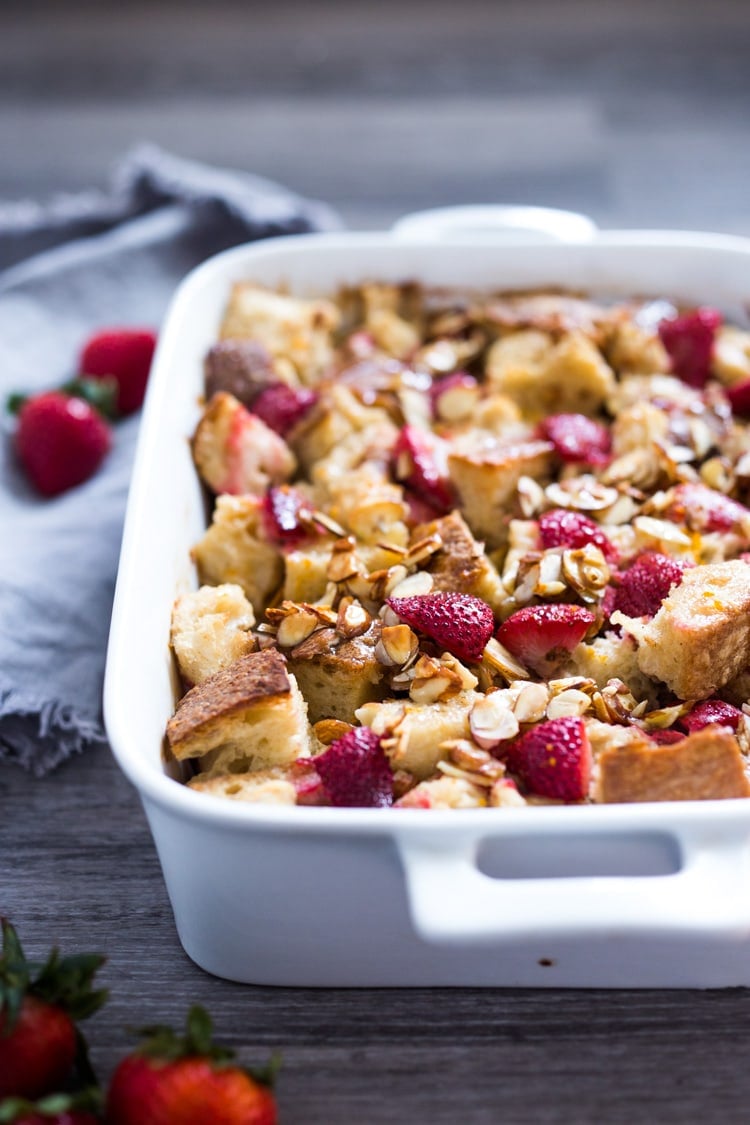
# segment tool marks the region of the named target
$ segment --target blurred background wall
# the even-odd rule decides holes
[[[212,3],[112,2],[108,0],[0,1],[0,198],[42,197],[55,190],[102,184],[113,161],[137,141],[152,140],[182,155],[256,171],[335,204],[349,225],[384,226],[404,210],[439,204],[503,200],[583,208],[603,224],[691,226],[750,232],[750,2],[746,0],[624,0],[415,0]]]

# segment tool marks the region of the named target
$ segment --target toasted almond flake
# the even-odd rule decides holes
[[[537,515],[543,508],[545,501],[544,489],[531,477],[525,475],[520,477],[517,487],[520,508],[525,519],[529,519]]]
[[[600,511],[611,507],[618,498],[619,493],[615,488],[606,486],[590,476],[580,476],[567,480],[553,483],[547,486],[546,491],[547,500],[554,506],[581,511]]]
[[[437,762],[437,769],[445,775],[465,781],[473,785],[490,789],[493,784],[493,779],[481,774],[462,769],[451,762],[441,760]]]
[[[611,575],[609,567],[601,550],[595,546],[590,544],[582,548],[565,550],[562,555],[561,570],[567,584],[586,600],[595,600],[608,584]]]
[[[338,583],[344,582],[358,574],[359,570],[359,563],[355,550],[351,549],[346,551],[334,552],[329,561],[326,572],[328,580]]]
[[[519,723],[514,713],[507,693],[503,691],[496,691],[479,699],[473,706],[469,718],[470,731],[475,742],[484,750],[495,746],[502,741],[513,738],[519,731]]]
[[[508,650],[495,638],[491,638],[484,649],[482,661],[501,674],[508,682],[518,679],[529,680],[529,674],[522,664],[514,658]]]
[[[448,740],[440,744],[440,748],[456,766],[470,772],[481,772],[486,776],[500,777],[505,774],[505,765],[468,739],[458,739],[456,740]]]
[[[611,507],[600,513],[599,520],[603,525],[618,526],[626,524],[630,522],[638,511],[638,505],[630,495],[624,493],[619,495],[617,499]]]
[[[416,656],[419,649],[419,643],[416,635],[406,624],[400,624],[393,626],[386,626],[382,628],[381,636],[375,649],[375,655],[377,660],[387,666],[407,666]]]
[[[352,725],[343,721],[335,719],[327,718],[315,723],[312,729],[315,736],[322,745],[326,746],[330,745],[337,740],[353,729]]]
[[[376,587],[382,587],[382,597],[386,597],[390,596],[396,587],[409,576],[409,571],[407,567],[399,563],[389,568],[384,575],[380,572],[375,572],[371,577]]]
[[[433,575],[426,571],[419,571],[400,580],[388,590],[388,597],[407,597],[427,595],[432,592],[434,585]]]
[[[641,515],[635,518],[633,522],[633,527],[641,538],[650,541],[688,548],[692,545],[690,537],[672,522],[665,520],[660,520],[653,517]]]
[[[515,701],[513,705],[513,712],[519,723],[530,723],[539,721],[545,716],[549,697],[549,692],[546,684],[529,681],[523,683]],[[510,688],[515,688],[517,684],[513,683]]]
[[[443,542],[441,536],[436,533],[419,540],[408,549],[405,561],[408,566],[415,566],[425,561],[433,555],[443,547]]]
[[[539,575],[534,591],[535,595],[539,597],[554,597],[564,592],[566,587],[565,581],[561,581],[562,569],[562,558],[559,552],[552,550],[545,552],[539,563]]]
[[[381,607],[379,612],[379,616],[384,626],[397,626],[402,623],[396,613],[386,604]]]
[[[450,692],[458,689],[453,678],[447,675],[435,675],[427,678],[415,677],[410,686],[409,694],[412,701],[421,705],[436,703],[441,697]]]
[[[460,681],[461,689],[466,691],[473,690],[478,686],[478,678],[455,657],[451,653],[445,652],[441,654],[440,661],[441,665],[457,675]]]
[[[344,528],[323,511],[316,510],[311,513],[311,518],[313,522],[320,525],[326,530],[340,539],[346,539],[346,532]]]
[[[348,639],[352,639],[365,633],[369,628],[372,620],[369,614],[359,602],[345,597],[339,605],[336,627],[338,633]]]
[[[597,686],[594,680],[581,676],[571,676],[552,679],[547,683],[552,694],[556,695],[568,690],[581,690],[591,695],[597,690]]]
[[[321,628],[314,632],[304,641],[293,649],[290,654],[292,659],[307,659],[322,653],[333,651],[338,645],[341,639],[333,628]]]
[[[735,486],[736,480],[735,476],[728,461],[721,457],[714,457],[704,462],[699,469],[701,480],[711,488],[724,494],[729,494]]]
[[[280,622],[277,629],[277,640],[279,645],[283,647],[293,647],[303,642],[319,627],[320,623],[316,614],[309,610],[301,609],[284,617]]]
[[[688,701],[678,705],[652,710],[646,714],[638,721],[638,725],[647,731],[669,729],[680,718],[689,713],[695,701]]]
[[[581,716],[591,707],[591,698],[583,692],[575,689],[568,689],[553,697],[547,708],[547,718],[552,719],[570,716]]]

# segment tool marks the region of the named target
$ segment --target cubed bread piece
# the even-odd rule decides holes
[[[326,484],[327,500],[323,505],[331,517],[355,535],[362,544],[375,545],[384,541],[397,546],[405,546],[409,538],[409,532],[405,521],[408,515],[408,508],[403,498],[403,489],[389,480],[379,465],[370,463],[346,473],[329,479]]]
[[[711,368],[712,375],[728,386],[750,379],[750,333],[731,325],[723,325],[716,332],[712,353]]]
[[[579,643],[571,654],[571,664],[578,674],[594,680],[599,688],[604,688],[610,679],[617,678],[627,684],[637,701],[646,700],[653,706],[657,706],[658,685],[642,672],[638,664],[638,649],[634,638],[626,633],[607,632],[593,640],[590,644]]]
[[[549,474],[553,461],[553,446],[545,441],[528,441],[518,444],[475,453],[454,451],[449,454],[448,461],[450,477],[458,492],[462,513],[473,533],[485,542],[490,550],[503,545],[507,538],[509,521],[519,480],[524,475],[539,479]]]
[[[306,706],[293,677],[288,674],[285,657],[276,650],[270,649],[246,655],[190,690],[179,703],[176,713],[167,723],[167,737],[171,750],[177,759],[204,757],[202,765],[212,772],[245,772],[253,769],[285,765],[309,753],[309,742]]]
[[[214,775],[198,775],[189,781],[189,787],[197,791],[233,800],[254,803],[262,803],[282,805],[296,805],[296,788],[283,768],[271,768],[248,773],[233,773]]]
[[[340,313],[334,303],[323,299],[305,300],[276,293],[248,282],[234,285],[220,332],[221,338],[253,339],[264,345],[272,357],[286,360],[294,366],[302,382],[308,385],[317,381],[331,361],[333,345],[332,335],[340,320]]]
[[[256,615],[263,612],[269,597],[282,583],[284,570],[281,553],[275,546],[264,539],[262,529],[262,500],[250,495],[239,497],[224,495],[218,497],[212,523],[192,552],[201,583],[216,585],[224,583],[236,583],[241,587],[252,604]]]
[[[654,375],[628,375],[613,385],[606,404],[609,412],[616,417],[627,408],[642,402],[656,403],[660,406],[672,406],[699,414],[704,407],[702,392],[690,386],[676,377],[668,374],[656,374]]]
[[[252,340],[234,340],[228,339],[215,344],[208,352],[204,360],[204,383],[206,400],[210,400],[216,393],[225,392],[232,395],[248,409],[261,390],[279,379],[268,351],[260,342]]]
[[[696,567],[686,571],[680,585],[673,589],[654,618],[639,633],[638,665],[643,673],[665,682],[682,700],[707,698],[750,665],[750,568],[744,561],[735,560]]]
[[[378,444],[392,444],[397,432],[385,411],[377,407],[364,406],[347,386],[334,384],[323,389],[317,402],[297,425],[290,438],[303,470],[310,476],[314,476],[313,470],[331,454],[336,457],[341,471],[346,471],[348,459],[350,464],[359,463],[364,459],[364,448],[369,438],[357,440],[353,446],[354,456],[352,460],[348,457],[351,444],[343,444],[350,436],[367,430],[374,426],[385,427],[381,432],[389,436],[378,440]],[[380,455],[383,460],[387,460],[387,451],[383,449]],[[344,450],[336,452],[342,445]]]
[[[483,311],[483,317],[490,325],[504,329],[533,329],[557,335],[575,330],[598,340],[605,338],[622,315],[622,310],[616,307],[608,307],[571,293],[555,292],[508,293],[490,299]]]
[[[670,371],[671,363],[668,354],[658,335],[647,331],[631,319],[627,319],[614,326],[606,347],[605,352],[609,363],[618,374],[636,373],[651,374]]]
[[[221,391],[213,397],[207,406],[195,432],[192,443],[194,461],[202,478],[215,493],[263,495],[268,487],[290,479],[296,468],[296,459],[284,440],[255,415],[251,413],[232,395]]]
[[[355,712],[366,703],[383,698],[387,690],[384,681],[385,668],[375,658],[375,647],[380,635],[380,623],[374,621],[366,633],[331,647],[327,630],[314,635],[288,654],[288,667],[294,675],[307,702],[311,724],[325,718],[331,718],[354,724]]]
[[[368,726],[385,739],[385,749],[394,770],[403,769],[422,781],[434,773],[437,763],[444,755],[440,748],[444,741],[470,737],[469,716],[474,704],[481,696],[473,691],[466,691],[430,704],[417,704],[410,701],[392,699],[381,702],[368,703],[358,709],[356,717],[362,725]]]
[[[218,586],[202,586],[198,590],[178,598],[173,607],[171,625],[171,641],[183,680],[190,685],[198,684],[243,656],[255,650],[256,643],[251,631],[255,621],[253,609],[239,585],[223,584]]]
[[[632,405],[621,412],[614,421],[611,431],[613,455],[619,457],[629,452],[646,448],[654,442],[663,442],[669,435],[670,423],[669,414],[650,403],[645,402]]]
[[[483,544],[474,539],[469,528],[459,512],[455,511],[449,515],[418,526],[413,533],[413,543],[437,533],[442,541],[442,549],[434,555],[429,568],[434,579],[434,591],[455,591],[473,595],[485,601],[495,610],[505,605],[509,598],[497,571],[485,553]]]
[[[673,744],[660,745],[644,740],[605,749],[598,758],[595,800],[604,803],[624,803],[649,801],[725,799],[750,796],[750,787],[745,771],[745,764],[736,738],[722,727],[709,726]]]
[[[487,359],[487,377],[491,388],[512,398],[530,418],[552,413],[573,412],[593,414],[600,409],[615,386],[614,373],[594,343],[580,331],[568,332],[554,343],[541,332],[527,331],[502,338],[490,349]]]

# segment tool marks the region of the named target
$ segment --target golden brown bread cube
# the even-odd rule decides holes
[[[686,571],[680,585],[673,588],[656,615],[636,636],[639,641],[638,664],[642,672],[664,682],[682,699],[705,699],[731,680],[750,664],[750,566],[741,559],[695,567]]]
[[[248,282],[239,282],[233,288],[220,332],[221,338],[254,339],[262,343],[274,359],[286,361],[292,365],[303,383],[309,384],[317,381],[331,361],[333,344],[332,335],[340,320],[340,314],[335,304],[323,299],[305,300],[280,294]]]
[[[421,780],[431,777],[444,754],[440,747],[445,741],[470,737],[469,717],[475,702],[482,697],[474,691],[464,691],[428,704],[420,704],[405,700],[390,699],[383,702],[368,703],[358,709],[356,717],[362,725],[369,727],[385,739],[384,747],[394,770],[405,770]]]
[[[251,632],[255,619],[253,609],[239,585],[223,584],[218,586],[204,586],[177,599],[173,608],[171,624],[171,642],[183,680],[191,685],[197,684],[256,649],[256,642]]]
[[[507,538],[509,520],[519,480],[523,476],[530,476],[536,479],[544,478],[550,471],[553,461],[553,446],[546,441],[527,441],[517,444],[473,453],[455,451],[449,454],[448,465],[451,479],[458,492],[464,517],[472,532],[486,543],[490,550],[503,545]]]
[[[500,392],[515,400],[528,417],[539,417],[548,413],[575,412],[594,415],[602,406],[616,385],[614,373],[595,344],[580,331],[568,332],[555,342],[545,333],[530,329],[503,337],[494,344],[488,353],[486,366],[488,383],[493,391]]]
[[[459,511],[454,511],[448,515],[415,527],[412,538],[413,542],[437,534],[442,541],[442,549],[434,555],[429,568],[433,578],[435,591],[455,591],[473,595],[485,601],[494,609],[501,607],[508,599],[499,574],[484,552],[483,544],[476,541]]]
[[[174,715],[167,724],[167,738],[171,751],[177,759],[204,757],[202,765],[214,772],[246,772],[253,769],[284,765],[309,752],[309,737],[305,703],[293,678],[288,674],[285,658],[278,651],[270,649],[245,656],[190,690],[180,702]]]
[[[209,402],[197,427],[192,443],[193,458],[203,480],[216,493],[264,495],[267,487],[289,480],[296,470],[296,459],[284,440],[230,394],[219,392]]]
[[[750,786],[745,771],[745,764],[736,738],[721,727],[709,726],[673,744],[657,745],[646,738],[606,749],[599,755],[594,799],[603,803],[624,803],[649,801],[726,799],[750,796]]]
[[[263,614],[269,598],[281,584],[285,572],[281,552],[263,537],[262,520],[262,501],[254,496],[236,496],[224,495],[218,497],[211,525],[192,552],[201,584],[217,585],[225,583],[237,584],[243,589],[257,615]]]
[[[229,799],[253,803],[296,805],[296,790],[285,769],[276,767],[248,773],[208,774],[200,774],[191,779],[188,784],[193,790]]]
[[[288,654],[288,667],[295,677],[308,705],[310,722],[315,723],[324,718],[336,719],[354,724],[357,709],[369,702],[383,698],[387,690],[384,680],[385,668],[375,658],[375,648],[380,635],[380,622],[373,622],[368,631],[361,636],[346,640],[334,647],[330,643],[329,629],[316,634]]]

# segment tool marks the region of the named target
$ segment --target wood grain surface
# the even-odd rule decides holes
[[[748,105],[750,94],[750,10],[746,2],[548,0],[295,4],[17,3],[6,0],[0,11],[0,197],[36,196],[103,183],[111,162],[132,143],[150,139],[187,155],[259,171],[335,203],[349,224],[385,226],[404,210],[436,204],[502,200],[577,207],[606,225],[669,225],[750,232]],[[551,992],[483,990],[299,990],[237,986],[211,978],[193,966],[179,948],[156,856],[137,797],[103,748],[75,760],[40,782],[9,766],[0,774],[0,910],[15,920],[31,953],[40,954],[54,941],[68,949],[104,949],[111,1003],[89,1024],[96,1062],[106,1076],[128,1041],[124,1027],[181,1017],[192,1000],[209,1006],[222,1036],[250,1063],[279,1048],[285,1056],[279,1091],[283,1125],[411,1123],[746,1122],[750,1095],[750,1001],[746,992]]]

